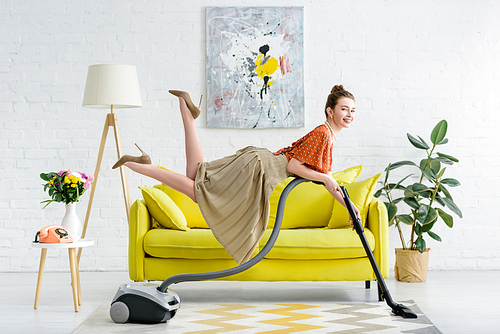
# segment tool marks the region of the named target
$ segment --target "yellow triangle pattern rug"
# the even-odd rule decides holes
[[[146,325],[129,323],[125,324],[115,324],[109,317],[109,304],[104,304],[83,324],[74,332],[75,334],[96,332],[105,333],[229,333],[237,334],[246,333],[312,333],[375,333],[379,334],[406,333],[441,333],[421,311],[412,300],[402,303],[410,308],[419,315],[417,319],[404,319],[391,314],[391,310],[384,302],[376,303],[317,303],[297,304],[285,303],[281,304],[263,303],[228,304],[182,304],[175,317],[165,324]]]

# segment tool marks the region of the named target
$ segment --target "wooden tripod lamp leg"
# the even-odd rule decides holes
[[[97,184],[105,146],[107,136],[110,124],[110,121],[109,121],[111,114],[108,114],[105,123],[101,139],[99,151],[97,161],[96,167],[93,176],[94,176],[94,180],[92,184],[91,192],[89,200],[81,238],[84,239],[86,235],[86,231],[88,226],[88,223],[92,206],[96,188],[97,188]]]
[[[96,168],[94,172],[94,181],[92,185],[91,192],[88,204],[84,225],[81,238],[85,238],[94,197],[98,179],[104,151],[104,149],[108,132],[110,126],[113,126],[116,146],[118,155],[118,159],[123,155],[122,150],[119,128],[116,114],[113,113],[113,108],[111,108],[111,113],[107,114],[100,145],[97,161]],[[125,167],[121,165],[120,169],[122,185],[125,202],[125,207],[127,215],[127,220],[128,222],[131,202],[127,177]],[[79,248],[77,258],[77,263],[79,263],[81,255],[82,248]]]
[[[82,232],[81,239],[85,238],[91,211],[92,206],[96,188],[97,188],[97,184],[101,165],[105,146],[107,136],[110,124],[110,119],[113,114],[107,114],[104,126],[100,144],[97,161],[96,167],[93,176],[94,176],[94,180],[92,184],[90,196],[87,208],[86,215]],[[79,248],[78,251],[77,259],[78,265],[81,257],[82,248]]]
[[[127,216],[127,222],[129,218],[129,212],[131,204],[130,195],[127,177],[125,168],[122,164],[120,167],[121,178],[123,191],[124,195],[125,205]],[[122,148],[119,129],[116,114],[113,114],[113,118],[114,132],[118,159],[120,159],[123,154],[122,152]]]

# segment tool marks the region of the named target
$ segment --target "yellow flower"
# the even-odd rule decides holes
[[[64,179],[64,183],[71,183],[70,179],[68,178],[70,177],[65,176]]]
[[[74,184],[71,184],[72,189],[73,188],[77,187],[77,184],[73,183]]]

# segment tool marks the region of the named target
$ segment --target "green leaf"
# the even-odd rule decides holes
[[[441,169],[441,164],[438,160],[434,159],[432,159],[430,163],[430,169],[432,170],[434,178],[437,174],[438,174]]]
[[[420,162],[420,166],[419,166],[421,170],[425,170],[427,167],[429,159],[422,159]]]
[[[420,223],[416,222],[415,225],[415,233],[417,236],[421,236],[422,232],[422,225]]]
[[[48,200],[40,202],[41,204],[44,203],[48,203],[44,206],[43,206],[42,210],[44,209],[50,204],[55,201],[53,198],[52,200]]]
[[[408,178],[414,175],[415,174],[410,174],[408,175],[402,179],[397,183],[398,186],[402,183]]]
[[[379,190],[375,192],[373,196],[377,198],[379,198],[381,196],[383,189],[384,188],[380,188]]]
[[[426,146],[430,148],[428,144],[426,143],[424,139],[423,139],[419,136],[417,136],[422,143]]]
[[[426,185],[417,182],[412,185],[412,191],[418,193],[426,191],[432,191]]]
[[[449,198],[442,198],[445,203],[446,206],[453,212],[458,216],[461,218],[462,218],[462,213],[461,211],[455,203]]]
[[[413,219],[411,215],[405,214],[401,214],[396,216],[399,221],[407,225],[413,225]]]
[[[427,216],[428,210],[428,205],[422,204],[417,210],[417,219],[420,223],[424,224],[425,221]]]
[[[429,165],[430,165],[429,160],[430,159],[423,159],[420,161],[420,165],[419,168],[422,173],[430,182],[434,182],[435,176],[434,174],[433,176]]]
[[[408,133],[407,132],[407,136],[411,144],[415,147],[419,149],[423,149],[426,150],[430,148],[426,143],[414,137]]]
[[[440,157],[443,157],[448,159],[454,162],[457,162],[458,164],[459,160],[458,159],[452,156],[446,154],[440,153],[438,151],[437,155]]]
[[[428,205],[424,204],[423,203],[417,211],[417,219],[424,225],[430,224],[430,223],[434,222],[437,218],[437,214],[435,210],[436,209],[434,209]]]
[[[453,198],[447,188],[441,183],[439,187],[439,191],[442,191],[444,193],[445,197],[446,197],[453,200]]]
[[[406,187],[400,185],[400,184],[391,183],[387,185],[389,186],[388,187],[391,191],[395,189],[401,190],[405,191],[406,189]]]
[[[451,187],[456,187],[461,185],[459,181],[455,179],[451,178],[447,178],[442,180],[441,179],[441,184],[443,184],[447,185]]]
[[[443,145],[448,143],[448,139],[446,138],[441,141],[442,142],[437,143],[437,145]]]
[[[418,167],[414,162],[410,161],[401,161],[394,163],[390,164],[387,168],[391,170],[393,170],[400,167],[405,166],[414,166]]]
[[[418,210],[420,206],[419,202],[413,197],[405,197],[403,201],[413,209]]]
[[[419,236],[415,242],[416,247],[419,252],[422,253],[424,252],[426,248],[426,244],[424,239],[422,238],[424,237]]]
[[[422,233],[425,233],[430,231],[433,227],[435,223],[436,222],[431,222],[431,223],[423,225],[422,228]]]
[[[438,213],[441,218],[445,223],[448,227],[452,228],[453,226],[453,217],[442,210],[443,209],[437,208]]]
[[[434,200],[444,207],[445,205],[445,204],[441,197],[440,196],[436,196],[434,199]]]
[[[444,174],[446,170],[446,167],[444,168],[440,171],[436,177],[436,179],[438,179],[442,178],[442,177]]]
[[[48,175],[44,173],[41,173],[40,176],[41,179],[45,181],[49,181],[50,179]]]
[[[384,183],[385,185],[388,181],[389,176],[391,168],[391,164],[390,162],[386,169],[385,180],[384,178]]]
[[[419,186],[420,188],[415,191],[417,194],[425,198],[431,198],[433,194],[432,189],[426,186],[425,185],[425,188],[420,187],[424,184],[419,184]]]
[[[435,175],[430,174],[433,173],[430,169],[431,168],[427,168],[427,170],[421,170],[422,173],[426,178],[430,182],[434,183],[435,181]]]
[[[396,205],[404,199],[404,197],[399,197],[401,198],[393,199],[392,202],[393,204],[397,204]]]
[[[392,203],[384,203],[386,206],[388,213],[388,220],[391,221],[393,220],[397,213],[397,206]]]
[[[429,206],[429,210],[426,218],[424,223],[422,224],[426,225],[430,225],[434,223],[437,219],[438,215],[436,211],[436,210]],[[429,229],[433,227],[431,225]]]
[[[431,134],[431,142],[435,145],[440,142],[445,138],[447,130],[447,125],[448,127],[446,120],[442,120],[435,126]]]
[[[437,241],[441,242],[442,240],[438,235],[433,232],[429,231],[427,232],[430,237]]]
[[[452,160],[445,157],[438,157],[434,159],[448,165],[452,165],[455,163]]]

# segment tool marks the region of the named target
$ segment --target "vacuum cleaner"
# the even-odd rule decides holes
[[[240,273],[249,269],[262,260],[274,246],[279,234],[283,217],[286,199],[292,189],[301,183],[311,181],[303,178],[295,178],[286,186],[281,195],[278,204],[275,224],[269,240],[260,252],[249,261],[236,267],[215,272],[184,274],[175,275],[168,278],[159,286],[149,283],[134,282],[122,284],[113,299],[110,309],[110,315],[113,321],[117,323],[131,322],[148,324],[159,323],[164,323],[174,317],[180,306],[180,298],[176,293],[169,289],[170,285],[182,282],[208,280],[222,278]],[[363,227],[360,220],[356,216],[346,188],[341,187],[345,203],[357,234],[360,238],[366,253],[377,278],[379,297],[380,302],[385,299],[394,314],[406,318],[418,318],[412,310],[405,306],[394,302],[387,287],[365,236]],[[322,183],[312,181],[318,184]]]

